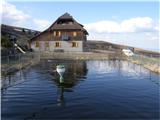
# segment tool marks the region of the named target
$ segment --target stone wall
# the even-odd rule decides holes
[[[101,60],[116,59],[124,59],[122,55],[123,54],[117,53],[109,53],[111,52],[106,53],[102,53],[86,52],[41,52],[40,54],[40,58],[43,59],[60,59],[75,60]]]

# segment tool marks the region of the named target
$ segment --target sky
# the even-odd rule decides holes
[[[58,17],[62,15],[66,12],[70,13],[79,23],[83,24],[85,28],[89,33],[88,40],[97,40],[110,42],[118,44],[128,45],[145,49],[157,51],[160,50],[159,45],[160,47],[159,38],[159,1],[130,1],[132,2],[126,1],[120,1],[116,0],[112,1],[81,1],[75,2],[71,0],[67,1],[61,0],[60,2],[56,1],[46,0],[47,1],[41,0],[42,1],[34,0],[23,1],[17,0],[6,0],[2,2],[2,10],[0,10],[1,16],[1,23],[4,24],[11,25],[28,28],[30,29],[42,31],[48,28]]]

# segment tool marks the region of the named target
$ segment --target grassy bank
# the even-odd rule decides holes
[[[135,55],[132,57],[128,57],[127,60],[135,64],[138,64],[152,71],[153,72],[160,74],[160,62],[159,57],[155,58],[156,57],[151,57],[140,55]]]

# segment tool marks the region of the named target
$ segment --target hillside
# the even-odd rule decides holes
[[[123,49],[127,49],[128,48],[135,51],[133,52],[139,54],[140,54],[148,56],[156,57],[160,57],[160,53],[154,51],[150,51],[139,48],[137,48],[130,46],[116,44],[108,42],[106,42],[98,40],[97,41],[95,40],[88,40],[86,46],[89,51],[103,51],[107,50],[119,52],[120,51]]]
[[[17,44],[19,44],[21,46],[26,46],[29,40],[36,35],[40,33],[39,31],[29,29],[25,28],[18,27],[6,25],[2,24],[1,27],[1,34],[3,38],[4,36],[8,38],[12,41],[12,40],[16,40]]]

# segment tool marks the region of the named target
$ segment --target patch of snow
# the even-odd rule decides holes
[[[13,30],[20,31],[22,32],[22,29],[18,29],[16,28]]]

